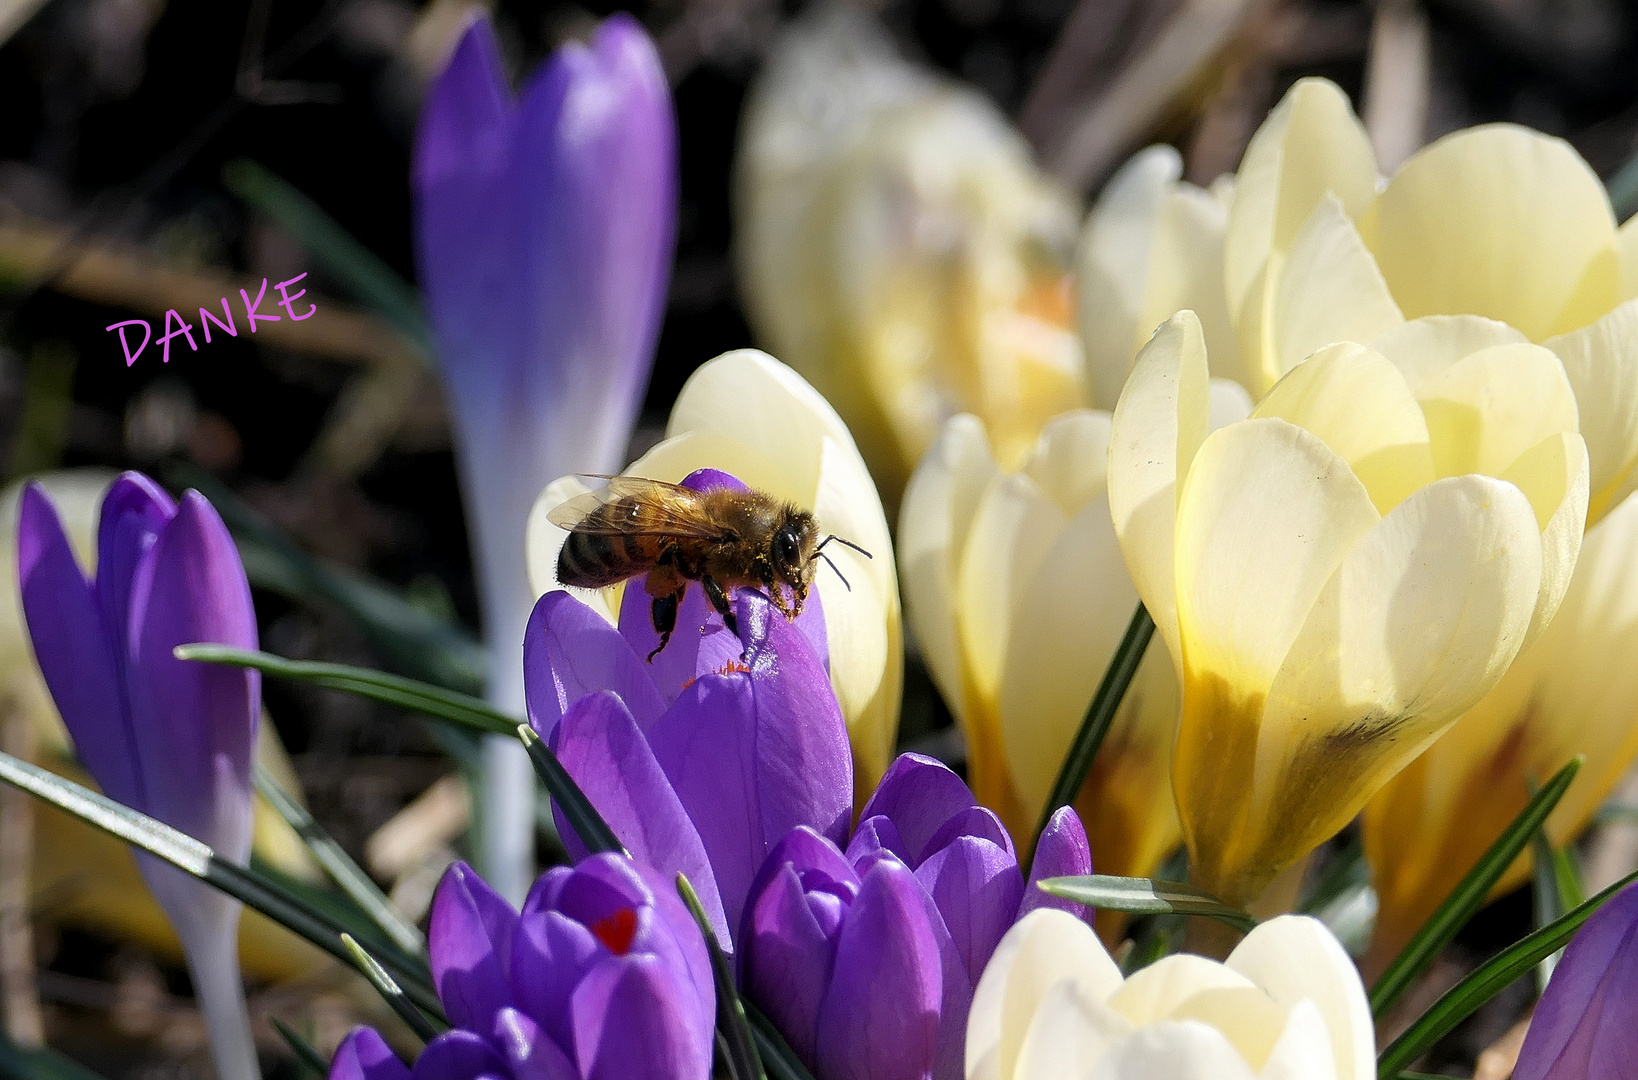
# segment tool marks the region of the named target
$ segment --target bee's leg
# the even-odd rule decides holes
[[[710,603],[722,618],[727,629],[733,634],[738,635],[737,618],[732,609],[727,596],[719,584],[706,574],[700,578],[701,585]]]
[[[651,604],[651,621],[659,637],[659,644],[648,654],[647,662],[651,663],[660,652],[664,650],[674,629],[679,605],[683,595],[683,589],[679,589],[667,595],[654,597]]]

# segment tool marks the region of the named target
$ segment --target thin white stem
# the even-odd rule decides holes
[[[260,1071],[250,1024],[237,953],[238,912],[235,904],[232,918],[204,918],[186,927],[178,925],[197,1000],[206,1021],[212,1056],[218,1080],[260,1080]]]

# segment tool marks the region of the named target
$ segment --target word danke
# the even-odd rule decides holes
[[[105,330],[117,332],[127,367],[131,366],[142,353],[152,337],[152,326],[144,319],[130,319],[106,326]],[[170,344],[174,338],[183,337],[192,351],[199,351],[193,336],[194,327],[172,308],[165,313],[162,335],[157,340],[162,349],[162,362],[168,363]],[[228,298],[224,296],[220,302],[224,319],[219,319],[207,308],[199,307],[200,323],[206,345],[211,342],[211,325],[235,338],[238,332]],[[291,279],[277,283],[274,287],[279,295],[278,306],[283,307],[291,321],[301,321],[311,317],[316,311],[316,305],[310,304],[307,311],[298,315],[292,304],[306,294],[305,288],[290,294],[287,290],[308,275],[302,273]],[[269,287],[265,277],[253,302],[244,288],[239,290],[250,332],[255,334],[258,321],[280,321],[281,315],[263,313],[259,310]],[[126,336],[127,330],[139,325],[143,328],[143,338],[133,351]]]

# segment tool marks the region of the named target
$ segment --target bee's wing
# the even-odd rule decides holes
[[[548,511],[548,520],[561,528],[600,535],[655,535],[707,539],[719,538],[723,530],[712,522],[703,509],[699,493],[681,486],[640,477],[604,477],[609,483],[603,488],[577,496]],[[597,511],[608,505],[627,499],[636,500],[642,511],[631,519],[611,520],[597,518]]]

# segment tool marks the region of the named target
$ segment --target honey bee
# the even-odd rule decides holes
[[[822,549],[833,541],[871,557],[863,548],[834,534],[820,538],[813,514],[760,491],[719,489],[700,491],[640,477],[615,476],[601,489],[575,497],[551,510],[547,519],[570,532],[558,556],[557,579],[566,586],[603,588],[646,572],[646,591],[652,598],[651,621],[661,640],[648,657],[649,663],[667,646],[688,581],[697,581],[731,633],[738,634],[737,621],[729,603],[728,590],[738,587],[760,588],[789,621],[800,615],[811,585],[816,562],[823,559],[850,590],[850,585]]]

